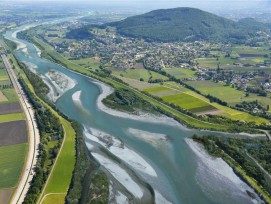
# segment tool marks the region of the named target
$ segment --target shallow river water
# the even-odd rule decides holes
[[[103,92],[103,88],[94,80],[68,70],[61,66],[41,58],[38,49],[32,44],[16,38],[17,31],[24,30],[28,26],[23,26],[7,32],[5,38],[21,43],[16,53],[19,60],[26,63],[33,72],[39,74],[51,89],[50,96],[55,102],[58,109],[69,117],[79,122],[84,130],[86,143],[94,158],[102,165],[102,169],[109,175],[112,184],[110,189],[115,192],[115,197],[111,199],[112,203],[128,203],[127,198],[133,198],[138,203],[150,203],[153,198],[158,203],[209,203],[256,203],[247,195],[246,190],[252,191],[249,187],[233,174],[232,170],[222,161],[208,157],[199,146],[186,139],[195,133],[204,134],[196,130],[191,130],[171,122],[162,122],[155,117],[146,121],[135,120],[127,118],[114,116],[100,109],[97,104],[99,95]],[[51,76],[55,73],[57,77]],[[208,134],[208,131],[203,133]]]

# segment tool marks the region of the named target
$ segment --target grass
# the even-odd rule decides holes
[[[207,111],[216,110],[213,106],[206,102],[200,99],[185,93],[181,93],[180,91],[172,89],[168,87],[162,86],[158,87],[150,88],[143,90],[155,96],[161,97],[165,102],[172,103],[181,107],[182,108],[189,110],[194,113]]]
[[[216,108],[205,102],[192,96],[185,94],[175,94],[177,95],[173,95],[162,97],[163,100],[167,102],[172,103],[190,111],[195,113],[199,112],[215,110]]]
[[[0,77],[3,78],[1,77],[8,78],[8,75],[6,70],[4,69],[0,69]]]
[[[165,71],[169,74],[177,78],[178,79],[190,78],[194,78],[195,71],[189,70],[191,69],[180,68],[174,67],[176,68],[166,68],[162,70]]]
[[[45,195],[49,193],[63,193],[67,192],[71,179],[75,161],[75,133],[73,129],[72,128],[70,123],[64,119],[59,117],[64,128],[65,132],[65,140],[62,148],[59,154],[59,156],[54,167],[54,169],[52,169],[52,173],[45,188],[43,195]]]
[[[265,106],[267,105],[271,105],[271,99],[266,97],[261,97],[255,94],[251,94],[247,97],[245,97],[245,93],[229,86],[224,86],[223,84],[210,81],[189,81],[191,82],[186,82],[205,95],[211,94],[209,95],[215,96],[220,99],[227,102],[228,104],[233,106],[243,101],[251,102],[252,101],[258,100],[261,104]]]
[[[113,75],[120,76],[122,76],[128,78],[139,80],[142,78],[144,81],[148,81],[151,77],[152,80],[157,79],[169,80],[168,79],[168,78],[162,75],[155,72],[144,69],[128,69],[124,71],[113,71]]]
[[[15,90],[13,89],[3,89],[1,90],[4,95],[5,95],[8,100],[8,102],[15,102],[19,101],[19,99]]]
[[[25,119],[24,113],[13,113],[15,114],[10,114],[0,115],[0,123],[14,121],[21,120]]]
[[[233,50],[235,52],[239,54],[257,54],[262,55],[269,54],[270,52],[270,51],[266,49],[261,47],[257,47],[243,46],[236,46],[238,47],[234,47]]]
[[[259,124],[269,122],[266,119],[254,116],[247,113],[243,112],[215,103],[211,103],[211,104],[211,105],[220,110],[224,112],[218,115],[222,115],[233,120],[242,120],[248,122],[256,122],[256,124]],[[209,99],[195,92],[185,88],[179,85],[174,82],[167,82],[166,85],[173,88],[181,91],[195,97],[200,99],[210,104]]]
[[[20,144],[16,145],[0,147],[0,188],[8,188],[16,186],[18,181],[24,164],[25,158],[25,156],[27,152],[27,144]]]
[[[51,195],[47,195],[44,199],[42,203],[42,204],[46,204],[59,203],[65,203],[65,196],[67,195],[63,194],[49,194]]]
[[[99,70],[100,69],[99,66],[100,60],[93,57],[94,58],[86,58],[78,60],[71,60],[73,63],[77,64],[86,68],[90,68],[95,70]]]

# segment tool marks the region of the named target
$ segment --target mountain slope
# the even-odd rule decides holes
[[[130,17],[121,21],[108,24],[117,28],[117,32],[123,35],[132,37],[141,38],[151,41],[160,41],[164,42],[181,41],[193,41],[197,40],[220,41],[238,42],[246,39],[256,34],[260,26],[252,26],[256,24],[253,20],[253,25],[249,24],[247,20],[236,22],[215,15],[198,9],[190,8],[176,8],[174,9],[165,9],[157,10],[141,15]],[[248,21],[252,23],[252,20]]]

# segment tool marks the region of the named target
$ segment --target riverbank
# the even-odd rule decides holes
[[[226,138],[222,139],[216,136],[208,136],[200,137],[202,136],[193,135],[193,141],[204,147],[204,150],[215,158],[220,158],[224,160],[232,169],[237,176],[254,190],[266,203],[271,203],[270,188],[269,180],[266,179],[261,169],[247,156],[246,152],[248,151],[252,154],[261,155],[260,157],[265,164],[269,160],[264,160],[268,157],[264,153],[259,150],[263,148],[264,140],[248,139]],[[255,197],[249,190],[248,194],[253,197]],[[258,147],[260,144],[261,148],[252,148],[254,147]]]
[[[237,196],[243,200],[243,203],[257,203],[261,201],[254,190],[238,177],[231,167],[224,160],[220,158],[216,158],[209,155],[202,144],[196,142],[189,138],[186,138],[185,141],[194,153],[198,159],[197,166],[197,174],[196,176],[198,181],[201,185],[202,189],[207,188],[212,191],[209,192],[210,196],[213,196],[212,193],[221,193],[221,197],[216,202],[220,203],[224,199],[232,199],[233,202]],[[213,176],[217,178],[218,181],[214,182],[212,178]],[[231,190],[234,189],[235,194],[230,194]],[[219,187],[223,185],[223,188]]]
[[[131,113],[118,111],[118,110],[107,107],[102,101],[107,97],[114,92],[114,88],[103,83],[99,81],[95,80],[94,83],[97,84],[100,89],[101,93],[98,97],[97,100],[97,107],[102,111],[106,113],[117,117],[133,119],[133,120],[137,120],[145,122],[157,123],[161,123],[173,126],[177,126],[183,129],[189,130],[188,129],[172,118],[170,118],[164,115],[157,115],[149,113],[142,112],[137,112],[138,114],[136,115]]]

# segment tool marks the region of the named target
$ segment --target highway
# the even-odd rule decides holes
[[[10,204],[19,204],[23,202],[26,194],[30,186],[31,181],[34,175],[34,169],[36,165],[37,161],[38,153],[38,146],[40,142],[40,137],[39,132],[36,121],[34,115],[34,111],[31,105],[28,101],[26,96],[23,91],[21,85],[20,85],[9,61],[6,55],[2,53],[1,58],[2,58],[7,71],[11,81],[18,95],[21,105],[26,116],[27,125],[28,129],[28,153],[23,172],[21,176],[20,180],[11,200]]]

